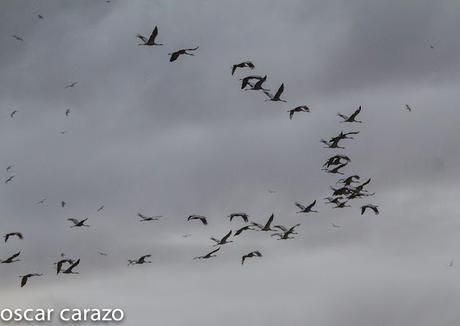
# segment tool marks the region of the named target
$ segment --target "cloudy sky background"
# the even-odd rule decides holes
[[[13,239],[0,247],[2,259],[22,249],[22,262],[0,266],[0,307],[120,307],[126,309],[126,325],[266,325],[423,326],[460,324],[459,236],[458,197],[460,148],[458,99],[460,52],[460,3],[456,1],[400,0],[378,1],[262,1],[222,0],[218,1],[82,0],[8,0],[0,2],[0,177],[0,233],[23,231],[24,241]],[[345,153],[353,159],[345,172],[373,178],[368,189],[377,193],[374,197],[353,202],[353,207],[337,211],[321,203],[337,179],[320,171],[322,163],[331,153],[318,140],[336,135],[341,130],[361,130],[355,140],[347,141]],[[273,211],[277,225],[303,223],[295,240],[277,241],[265,234],[249,233],[224,247],[216,259],[195,262],[192,257],[207,253],[212,244],[209,236],[220,237],[241,225],[239,221],[230,224],[226,216],[233,211],[246,211],[254,221],[265,221]],[[240,91],[238,79],[247,73],[269,74],[266,86],[274,90],[284,81],[286,103],[267,103],[262,93]],[[53,264],[61,253],[80,258],[79,275],[55,275]],[[148,34],[158,24],[161,47],[138,47],[135,33]],[[351,113],[361,104],[363,124],[340,125],[336,112]],[[195,57],[184,57],[172,64],[168,62],[168,51],[200,45]],[[293,201],[309,202],[317,198],[319,213],[299,217]],[[251,58],[257,69],[230,76],[231,64]],[[127,268],[127,259],[150,253],[154,263]],[[360,216],[359,205],[369,202],[379,205],[382,214]],[[69,229],[68,217],[89,218],[89,229]],[[46,273],[20,290],[18,276],[31,272]],[[287,109],[307,103],[312,112],[288,119]],[[139,224],[136,213],[165,216],[159,223]],[[209,226],[185,222],[188,214],[209,215]],[[255,249],[265,256],[240,265],[240,256]],[[63,87],[74,81],[80,82],[72,90]],[[16,176],[10,184],[2,184],[8,175]],[[24,43],[12,39],[13,34],[22,36]],[[108,252],[109,257],[98,256],[97,250]],[[414,109],[410,114],[404,108],[406,102]],[[34,203],[46,197],[47,201],[41,206]],[[331,227],[330,222],[343,226],[339,230]],[[12,120],[9,116],[12,110],[19,110]],[[14,163],[10,174],[4,170]]]

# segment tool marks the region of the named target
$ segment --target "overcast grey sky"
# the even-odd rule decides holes
[[[0,260],[22,249],[21,262],[0,266],[0,307],[120,307],[126,309],[126,325],[206,326],[210,325],[421,326],[460,325],[460,250],[458,204],[460,147],[458,98],[460,58],[460,2],[452,0],[323,1],[161,0],[4,0],[0,2],[0,233],[22,231],[25,238],[0,245]],[[353,159],[345,172],[373,178],[368,190],[377,192],[374,197],[354,201],[351,208],[332,209],[322,203],[337,178],[321,171],[321,165],[332,152],[318,141],[335,135],[341,130],[360,130],[355,140],[347,141],[345,153]],[[253,231],[224,246],[216,258],[200,262],[191,258],[207,253],[211,247],[210,236],[220,237],[243,224],[238,221],[230,223],[226,216],[233,211],[245,211],[258,223],[274,212],[276,225],[302,223],[294,240],[281,241]],[[248,73],[268,74],[266,86],[274,90],[284,81],[286,103],[267,102],[263,93],[241,91],[239,79]],[[55,275],[53,264],[61,253],[80,259],[79,275]],[[162,47],[140,47],[135,33],[149,34],[157,24]],[[361,104],[363,124],[347,125],[339,123],[337,112],[350,114]],[[310,202],[317,199],[319,214],[297,215],[294,201]],[[176,63],[168,63],[168,53],[175,49],[200,46],[195,56],[182,56]],[[257,69],[230,74],[231,64],[251,59]],[[127,267],[127,259],[151,253],[153,264]],[[89,218],[90,229],[69,229],[68,217]],[[46,273],[20,290],[18,276],[30,272]],[[286,110],[304,103],[312,109],[310,114],[298,114],[290,122]],[[360,214],[359,206],[367,202],[379,205],[380,215]],[[138,223],[136,213],[165,216],[159,223]],[[209,216],[209,226],[185,221],[189,213]],[[241,255],[259,249],[265,256],[240,265]],[[73,89],[63,88],[74,80],[79,82]],[[16,176],[11,183],[2,183],[10,174]],[[106,258],[98,255],[97,250],[110,253]],[[404,109],[406,102],[414,109],[409,113]],[[35,203],[46,197],[43,206]]]

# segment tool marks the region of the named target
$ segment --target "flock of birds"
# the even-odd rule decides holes
[[[250,220],[249,215],[243,212],[237,212],[229,215],[227,219],[231,222],[238,219],[245,224],[234,230],[230,230],[220,238],[214,237],[209,238],[213,243],[211,250],[205,254],[193,258],[203,260],[215,257],[222,247],[232,242],[243,233],[250,231],[267,232],[278,240],[287,240],[292,239],[298,234],[297,229],[301,224],[300,223],[290,226],[278,224],[274,225],[275,217],[272,213],[265,222],[261,223]],[[359,175],[350,175],[338,179],[335,187],[330,187],[332,194],[325,198],[326,204],[333,205],[334,209],[351,207],[350,202],[355,199],[371,197],[375,193],[370,193],[365,187],[370,184],[371,178],[361,183]],[[344,141],[353,139],[360,131],[340,131],[339,134],[328,139],[321,139],[321,143],[325,145],[325,148],[337,151],[327,159],[322,168],[325,173],[344,175],[343,169],[347,167],[351,161],[350,157],[342,153]],[[267,80],[267,75],[248,75],[240,79],[242,90],[249,90],[260,91],[267,96],[266,101],[279,102],[287,102],[283,97],[284,92],[284,82],[273,92],[263,86]],[[61,254],[60,258],[54,263],[56,274],[79,274],[76,270],[80,264],[80,259],[73,259]],[[142,42],[138,45],[151,47],[164,45],[157,42],[158,34],[158,28],[156,25],[148,38],[140,34],[135,35]],[[174,62],[183,56],[194,56],[199,47],[179,49],[169,53],[169,62]],[[358,118],[362,108],[360,107],[350,115],[338,113],[342,123],[353,125],[362,123]],[[298,209],[297,213],[302,214],[319,213],[314,209],[318,201],[314,200],[308,204],[294,203]],[[231,76],[235,75],[239,71],[248,69],[254,71],[255,65],[250,60],[234,64],[231,68]],[[88,218],[67,218],[71,228],[89,228]],[[287,110],[291,121],[297,114],[310,112],[308,105],[300,105]],[[147,254],[135,259],[128,259],[128,265],[140,265],[153,263],[149,259],[151,255]],[[5,258],[0,260],[1,264],[12,264],[20,261],[21,250]],[[254,250],[240,257],[242,266],[249,258],[259,258],[263,256],[260,250]],[[208,217],[201,215],[188,215],[187,221],[198,221],[204,226],[208,225]],[[21,241],[24,237],[21,232],[11,232],[4,235],[5,244],[15,238]],[[159,221],[162,216],[148,216],[138,212],[139,222],[150,222]],[[377,216],[379,210],[377,205],[368,203],[360,207],[362,215],[371,209]],[[28,278],[42,276],[42,273],[30,273],[20,276],[20,287],[26,286]],[[10,173],[14,170],[14,165],[9,165],[6,169],[7,175],[4,182],[6,184],[13,182],[15,176]],[[64,86],[67,90],[78,86],[78,80]],[[23,42],[22,36],[12,35],[15,40]],[[15,110],[10,113],[10,118],[14,118],[19,110]],[[65,110],[65,116],[70,117],[70,109]],[[340,225],[332,223],[332,227],[340,229]],[[44,204],[46,198],[37,202],[36,204]],[[97,252],[103,257],[109,254],[102,252]],[[66,201],[61,201],[61,207],[65,207]],[[96,210],[100,211],[104,209],[104,204]],[[405,105],[408,111],[412,110],[409,105]],[[44,19],[43,15],[38,15],[38,19]],[[273,190],[268,191],[272,194],[277,192]],[[190,233],[182,236],[189,237]]]

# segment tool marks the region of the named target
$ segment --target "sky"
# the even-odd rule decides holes
[[[451,0],[326,1],[158,0],[3,0],[0,5],[0,234],[19,231],[25,236],[0,245],[0,260],[21,250],[20,262],[0,266],[0,307],[20,308],[35,307],[116,307],[126,310],[124,325],[208,326],[217,325],[409,326],[460,325],[460,314],[458,174],[460,155],[458,92],[460,84],[459,2]],[[343,172],[371,179],[368,189],[376,195],[351,202],[351,208],[334,209],[323,203],[338,177],[321,171],[322,163],[334,153],[346,153],[352,160]],[[222,248],[213,260],[193,260],[212,249],[211,236],[219,237],[244,225],[240,220],[229,222],[228,214],[241,211],[249,214],[251,221],[264,222],[273,212],[275,224],[300,225],[296,238],[281,242],[261,231],[244,233]],[[240,90],[240,79],[249,74],[268,75],[265,86],[274,91],[284,82],[286,103],[264,101],[268,98],[261,92]],[[319,139],[333,137],[341,131],[361,131],[355,138],[344,142],[346,150],[336,151],[324,148]],[[82,259],[76,275],[56,275],[54,265],[61,255]],[[137,33],[149,36],[154,26],[159,26],[158,47],[138,46]],[[361,124],[341,124],[337,112],[349,115],[362,105]],[[296,214],[295,200],[306,204],[316,200],[319,213]],[[194,56],[183,56],[170,64],[168,52],[199,46]],[[150,253],[152,264],[127,266],[128,260]],[[19,275],[43,272],[43,277],[31,279],[25,288],[19,288]],[[248,60],[255,64],[255,70],[242,69],[231,75],[231,65]],[[89,228],[71,228],[67,218],[88,218]],[[291,121],[286,110],[307,104],[311,113],[297,113]],[[361,204],[377,204],[381,214],[360,213]],[[249,259],[242,267],[241,256],[254,250],[262,251],[264,257]],[[139,223],[138,214],[163,216],[159,222]],[[208,216],[209,225],[186,220],[191,213]],[[64,87],[77,80],[74,88]]]

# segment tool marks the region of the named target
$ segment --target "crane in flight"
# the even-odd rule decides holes
[[[258,227],[260,229],[257,231],[275,231],[275,230],[271,228],[271,223],[272,223],[274,218],[274,214],[271,214],[271,215],[265,225],[264,225],[254,222],[250,223],[254,226]]]
[[[284,91],[284,83],[282,83],[280,87],[279,87],[277,91],[274,95],[267,91],[263,91],[265,95],[266,95],[270,98],[265,101],[272,101],[277,102],[275,101],[288,102],[285,100],[281,99],[281,96]]]
[[[251,70],[255,68],[255,65],[250,61],[246,61],[239,63],[232,66],[231,74],[234,75],[235,72],[237,68],[250,68]]]
[[[89,219],[87,218],[80,220],[79,220],[75,218],[68,218],[67,220],[72,222],[74,224],[69,228],[77,227],[81,227],[86,226],[84,227],[89,227],[89,225],[83,223]]]
[[[135,259],[128,259],[128,265],[139,265],[148,263],[152,263],[152,261],[147,261],[146,259],[151,257],[151,255],[149,254],[145,255],[140,257],[141,258]]]
[[[29,274],[28,274],[20,276],[21,280],[20,287],[21,285],[21,288],[25,286],[26,285],[29,278],[34,277],[38,277],[44,275],[42,274],[35,273],[31,273]]]
[[[7,233],[4,237],[5,244],[7,242],[9,238],[15,236],[19,239],[22,240],[23,238],[23,234],[19,232],[10,232],[12,233]]]
[[[234,241],[232,241],[228,240],[232,233],[231,229],[225,236],[220,239],[220,240],[213,237],[209,238],[217,244],[212,245],[214,246],[218,246],[227,244]]]
[[[343,115],[345,114],[338,113],[336,114],[344,120],[340,121],[341,123],[346,122],[352,123],[354,122],[358,123],[362,123],[362,121],[356,120],[356,118],[361,111],[361,106],[359,106],[359,108],[349,116]]]
[[[263,256],[261,252],[259,251],[253,251],[247,254],[242,256],[241,264],[244,265],[245,260],[248,258],[257,257],[261,257]]]
[[[207,217],[201,215],[197,215],[193,214],[194,215],[190,215],[187,219],[187,221],[194,220],[199,220],[201,221],[203,225],[207,225],[208,224],[207,219]]]
[[[196,48],[181,49],[171,53],[168,53],[169,56],[170,54],[170,60],[168,61],[172,62],[176,61],[179,57],[181,55],[185,55],[194,56],[194,54],[192,53],[188,53],[191,51],[195,51],[199,49],[198,45]]]
[[[4,260],[1,260],[1,263],[8,264],[9,264],[20,261],[20,259],[18,258],[21,253],[21,251],[20,251],[16,253]]]
[[[144,43],[140,43],[139,45],[152,46],[161,46],[164,44],[156,43],[155,41],[158,35],[158,28],[159,27],[155,26],[149,38],[148,39],[144,36],[140,34],[136,34],[136,37],[142,41]]]
[[[193,259],[208,259],[213,257],[217,257],[217,255],[214,255],[215,253],[219,251],[221,247],[218,247],[218,248],[206,254],[206,255],[194,257]]]
[[[312,203],[306,206],[305,206],[298,202],[295,202],[295,205],[301,210],[296,213],[308,213],[313,212],[318,213],[318,211],[312,209],[316,205],[316,201],[315,199]]]

